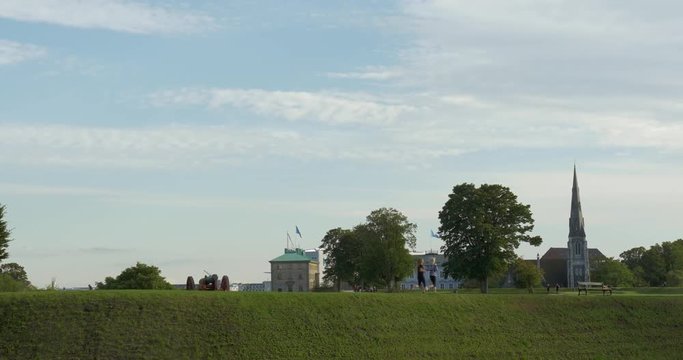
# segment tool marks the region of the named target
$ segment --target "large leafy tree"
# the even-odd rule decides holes
[[[663,253],[662,245],[656,244],[646,251],[645,251],[641,259],[642,274],[643,278],[648,284],[650,286],[659,286],[664,285],[666,278],[666,262]]]
[[[528,235],[534,228],[530,206],[519,203],[515,194],[505,186],[484,184],[477,188],[474,184],[463,183],[454,187],[452,192],[439,214],[441,225],[438,232],[445,243],[442,249],[447,259],[444,270],[450,276],[457,278],[469,278],[479,280],[483,294],[488,292],[488,278],[505,270],[516,260],[517,256],[514,251],[523,241],[535,246],[541,245],[541,237]]]
[[[408,249],[414,249],[416,245],[415,231],[417,226],[409,221],[405,215],[393,208],[382,208],[373,211],[366,218],[366,223],[356,227],[354,231],[364,244],[364,254],[361,264],[361,272],[363,280],[374,285],[385,286],[391,291],[395,289],[399,281],[412,273],[412,259]]]
[[[173,288],[171,284],[166,281],[164,277],[161,276],[161,272],[159,268],[155,266],[148,265],[138,262],[135,266],[125,269],[116,278],[106,277],[105,282],[97,282],[97,289],[160,289],[164,290]]]
[[[354,232],[351,230],[339,228],[328,230],[322,241],[321,249],[326,256],[326,266],[324,270],[324,280],[333,282],[337,288],[337,290],[341,290],[341,286],[343,282],[347,282],[353,286],[360,285],[359,264],[362,252],[362,244]]]
[[[607,259],[603,260],[596,263],[595,268],[592,269],[591,274],[592,279],[612,286],[623,287],[631,287],[637,282],[632,271],[624,263],[611,258]]]
[[[387,287],[393,291],[397,281],[412,273],[412,260],[408,249],[414,249],[416,242],[415,233],[416,225],[408,221],[407,217],[394,208],[382,208],[372,212],[367,216],[366,221],[350,230],[338,228],[330,230],[323,239],[321,247],[327,256],[327,264],[324,278],[335,282],[338,287],[344,282],[348,282],[352,285],[357,285]]]
[[[620,254],[621,262],[625,264],[629,269],[633,270],[637,267],[641,265],[641,260],[644,254],[647,250],[642,246],[640,247],[636,247],[625,251]]]
[[[7,249],[10,239],[10,228],[9,230],[7,224],[4,219],[5,211],[5,206],[0,204],[0,263],[9,256]]]
[[[667,272],[679,270],[683,270],[683,239],[679,239],[671,242],[663,242],[661,246],[662,248],[662,256],[664,260],[665,269]]]

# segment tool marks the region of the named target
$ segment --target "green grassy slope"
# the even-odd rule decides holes
[[[124,359],[265,358],[436,358],[679,358],[683,351],[683,296],[625,296],[523,295],[513,294],[479,295],[443,293],[404,293],[400,294],[366,293],[236,293],[168,291],[124,291],[0,293],[0,359],[73,358]]]

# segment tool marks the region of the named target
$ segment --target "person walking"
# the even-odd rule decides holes
[[[559,283],[556,283],[555,290],[556,288],[556,294],[559,294],[559,287],[560,289]]]
[[[420,288],[424,293],[426,285],[425,276],[425,271],[424,262],[423,258],[419,258],[417,262],[417,272],[418,284]]]
[[[431,284],[430,287],[435,293],[436,291],[436,280],[438,272],[438,267],[436,263],[436,258],[432,256],[431,263],[429,266],[429,276]]]

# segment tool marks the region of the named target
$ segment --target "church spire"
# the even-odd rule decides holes
[[[576,165],[574,165],[573,183],[572,192],[571,209],[570,213],[569,226],[570,229],[569,234],[570,237],[584,237],[586,236],[584,228],[584,220],[582,214],[578,183],[577,179],[576,170]]]

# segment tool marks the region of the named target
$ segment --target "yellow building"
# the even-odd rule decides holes
[[[270,261],[271,265],[271,277],[272,291],[277,292],[299,292],[310,291],[319,286],[319,263],[304,255],[303,249],[285,249],[284,254]]]

